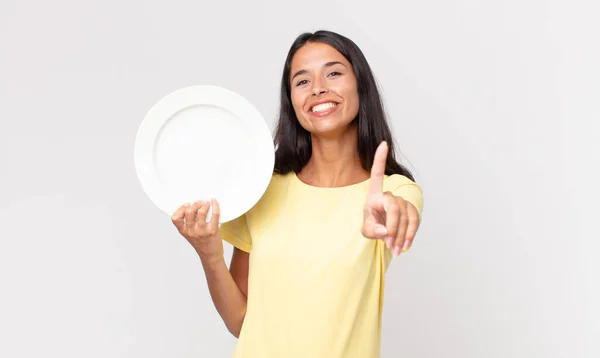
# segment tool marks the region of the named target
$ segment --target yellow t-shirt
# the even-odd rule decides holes
[[[241,217],[222,225],[220,231],[225,240],[243,251],[250,252],[247,311],[233,357],[239,358],[379,358],[385,272],[393,256],[383,241],[363,238],[360,231],[363,220],[363,208],[368,190],[369,180],[357,184],[335,188],[322,188],[305,184],[293,173],[283,175],[274,175],[264,195],[254,207]],[[406,177],[392,174],[384,179],[384,190],[400,196],[415,205],[421,215],[423,204],[421,188]]]

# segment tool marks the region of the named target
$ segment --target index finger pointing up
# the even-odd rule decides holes
[[[385,173],[386,164],[388,152],[388,147],[387,142],[383,141],[378,147],[375,154],[373,164],[371,170],[371,179],[369,191],[369,194],[381,194],[383,189],[383,181]]]

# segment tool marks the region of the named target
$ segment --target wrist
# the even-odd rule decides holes
[[[205,269],[209,269],[217,267],[220,265],[225,263],[223,255],[223,253],[219,254],[211,254],[200,251],[202,250],[197,250],[197,252]]]

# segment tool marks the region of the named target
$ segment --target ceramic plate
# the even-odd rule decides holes
[[[228,89],[212,86],[192,86],[177,90],[158,101],[149,111],[139,127],[135,141],[134,158],[137,176],[145,193],[158,208],[170,215],[186,202],[214,198],[218,200],[221,209],[220,222],[227,222],[245,213],[261,198],[270,181],[274,164],[274,146],[270,131],[264,119],[256,108],[242,96]]]

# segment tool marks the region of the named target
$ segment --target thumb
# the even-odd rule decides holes
[[[366,219],[363,224],[362,228],[361,233],[365,238],[376,239],[381,239],[385,238],[387,234],[387,230],[385,226],[377,223],[371,220]]]

